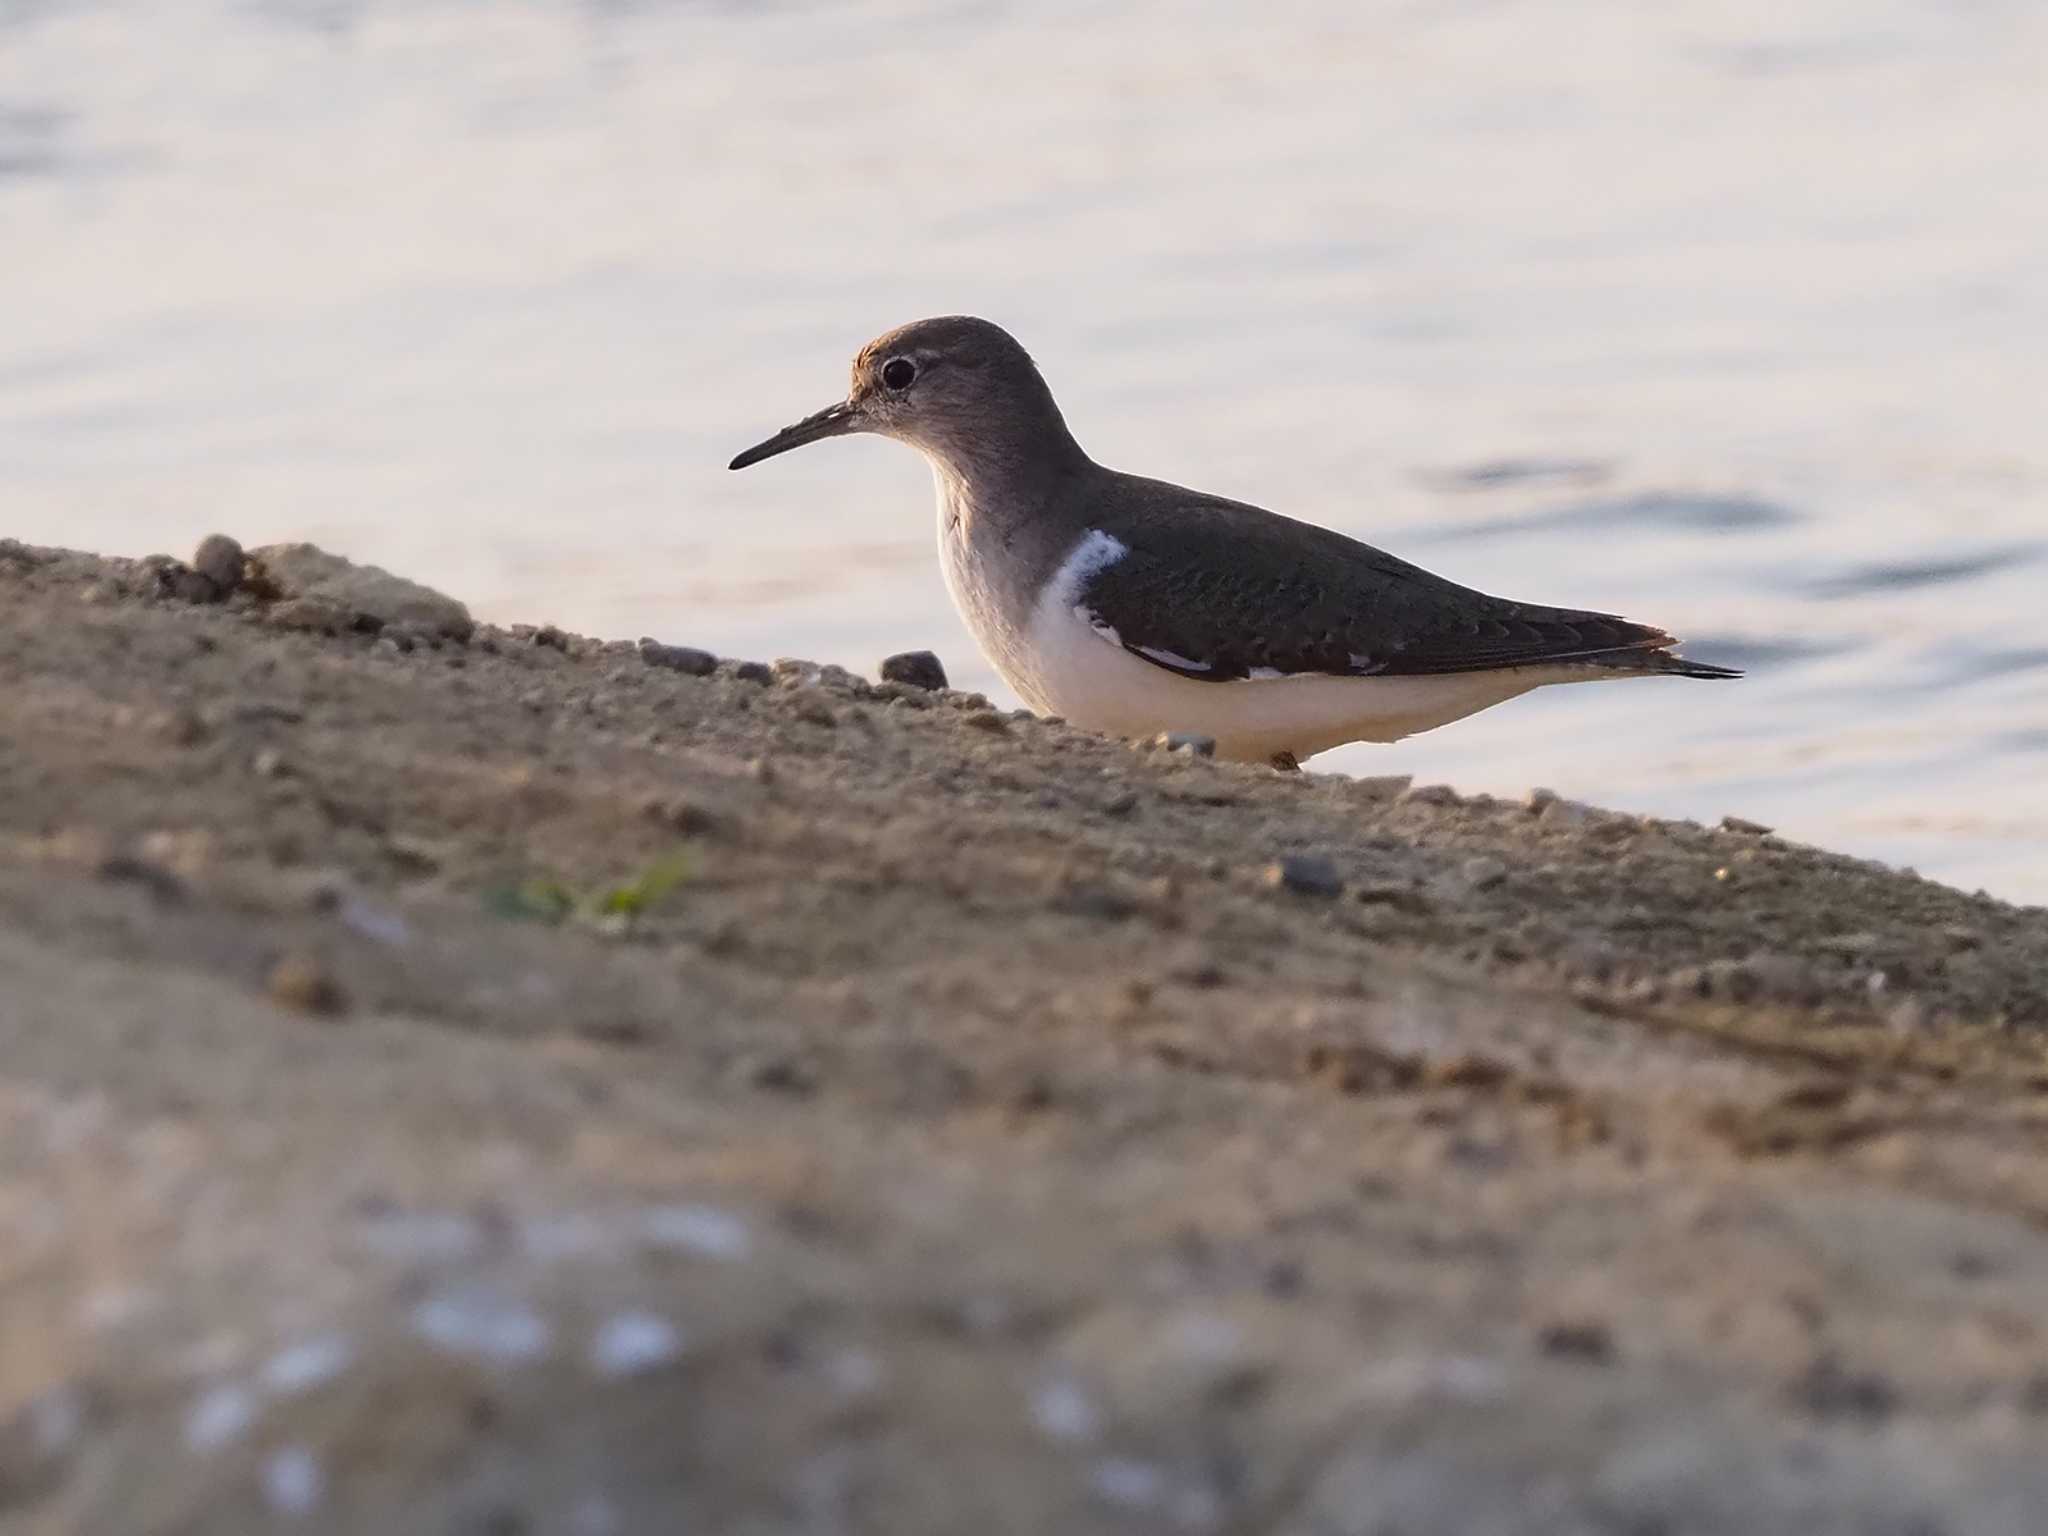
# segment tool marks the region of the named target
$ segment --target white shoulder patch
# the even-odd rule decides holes
[[[1075,544],[1041,593],[1039,611],[1069,609],[1079,621],[1099,637],[1114,645],[1122,645],[1119,632],[1079,599],[1090,578],[1123,558],[1130,551],[1123,542],[1100,530],[1088,530]]]
[[[1123,542],[1100,530],[1088,530],[1075,545],[1052,577],[1047,590],[1061,606],[1076,606],[1082,590],[1091,577],[1122,559],[1130,551]]]

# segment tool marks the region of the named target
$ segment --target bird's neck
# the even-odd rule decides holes
[[[958,533],[978,541],[993,538],[1008,543],[1020,528],[1042,520],[1048,511],[1070,498],[1076,480],[1097,469],[1052,410],[1050,421],[1039,422],[1028,433],[1001,429],[964,432],[915,444],[931,463],[946,515],[959,523]]]

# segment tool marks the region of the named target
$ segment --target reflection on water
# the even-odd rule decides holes
[[[131,553],[184,546],[218,526],[250,541],[308,537],[446,585],[487,615],[868,667],[886,651],[934,645],[970,687],[992,684],[947,606],[931,554],[928,474],[893,444],[845,441],[730,478],[730,453],[834,397],[860,341],[920,313],[979,311],[1010,325],[1040,357],[1082,441],[1102,459],[1345,528],[1492,591],[1622,611],[1692,637],[1695,655],[1753,669],[1745,683],[1551,690],[1393,749],[1348,748],[1323,763],[1710,818],[1729,811],[1968,884],[2048,901],[2048,678],[2039,641],[2048,463],[2037,414],[2048,393],[2048,202],[2035,196],[2048,15],[2030,0],[1818,0],[1808,5],[1282,0],[1249,25],[1240,6],[891,0],[769,7],[683,3],[80,0],[0,6],[0,427],[8,534]]]
[[[1490,519],[1475,518],[1439,529],[1435,537],[1465,539],[1521,534],[1610,529],[1636,531],[1659,525],[1678,531],[1735,532],[1781,527],[1797,520],[1798,514],[1785,507],[1753,497],[1737,495],[1677,494],[1659,492],[1559,506],[1546,511]]]
[[[2001,546],[1957,557],[1935,557],[1881,561],[1853,567],[1809,582],[1805,590],[1815,598],[1836,599],[1915,588],[1966,583],[1983,576],[2023,566],[2039,558],[2045,546],[2035,544]]]

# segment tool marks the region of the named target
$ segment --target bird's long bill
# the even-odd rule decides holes
[[[857,429],[859,418],[851,402],[841,401],[786,427],[768,439],[738,454],[730,463],[729,469],[739,470],[771,457],[822,439],[846,433]]]

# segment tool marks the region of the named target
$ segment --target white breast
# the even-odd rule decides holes
[[[951,599],[984,655],[1003,678],[1035,709],[1048,709],[1028,685],[1031,644],[1028,635],[1029,605],[1006,599],[1007,588],[997,580],[971,536],[975,512],[966,487],[949,478],[942,463],[932,460],[938,497],[938,540],[942,572]]]

